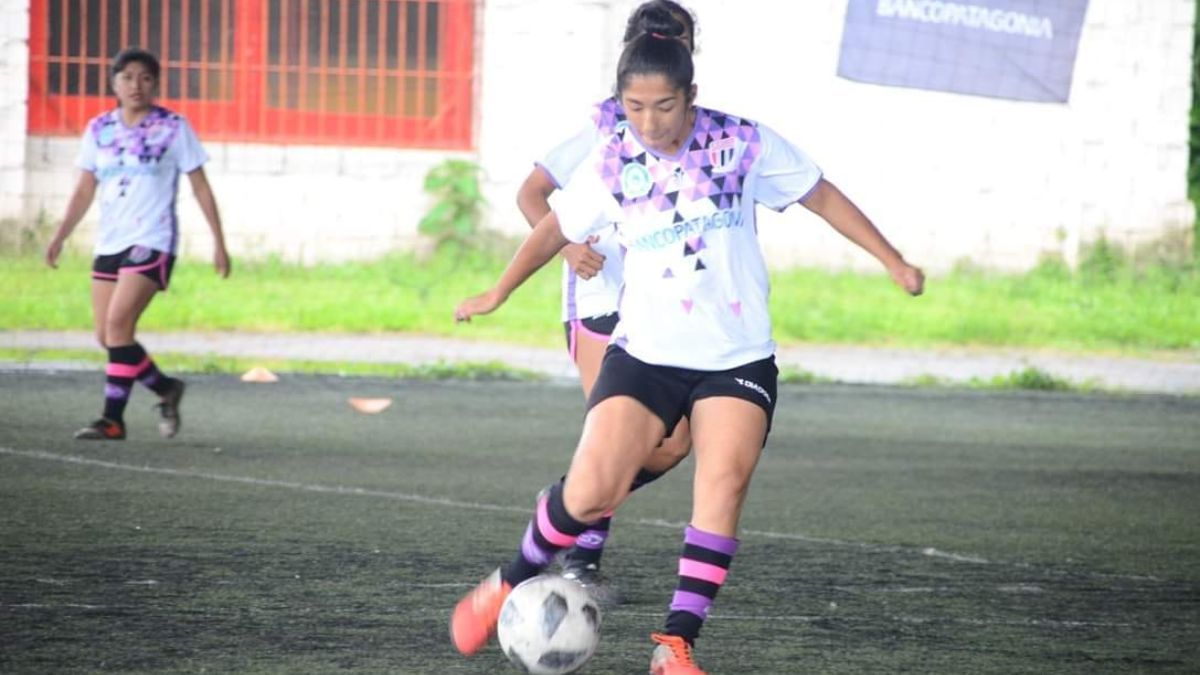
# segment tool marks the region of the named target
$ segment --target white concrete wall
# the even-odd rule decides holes
[[[238,258],[276,255],[289,262],[313,263],[373,258],[397,249],[408,249],[417,245],[416,225],[431,203],[421,189],[425,173],[444,158],[446,154],[384,149],[230,144],[201,141],[211,158],[205,169],[216,195],[231,254]],[[45,210],[57,223],[74,186],[74,162],[78,148],[78,139],[33,137],[27,143],[27,218]],[[211,234],[185,179],[181,177],[178,210],[181,223],[180,255],[205,258],[211,255]],[[94,206],[68,242],[76,250],[89,250],[99,212]]]
[[[1070,102],[1065,105],[1026,103],[854,83],[834,76],[846,0],[691,0],[700,22],[697,67],[701,104],[761,120],[805,148],[911,259],[936,271],[966,260],[991,268],[1024,268],[1049,251],[1073,260],[1081,246],[1101,235],[1132,245],[1191,231],[1192,209],[1186,198],[1193,0],[1090,0]],[[425,171],[446,156],[436,152],[237,145],[205,142],[213,160],[208,170],[222,208],[231,247],[239,255],[279,254],[290,260],[369,258],[415,241],[416,223],[430,204],[420,188]],[[527,227],[515,207],[515,190],[541,154],[586,122],[587,107],[610,92],[623,25],[635,0],[486,0],[480,14],[477,159],[485,169],[490,226],[517,234]],[[30,219],[43,207],[57,218],[70,191],[75,138],[18,140],[24,133],[25,54],[22,50],[27,0],[0,0],[6,10],[0,22],[4,48],[0,69],[0,217]],[[782,214],[762,213],[764,246],[772,263],[870,268],[875,263],[801,208]],[[208,256],[207,230],[185,186],[180,200],[185,254]],[[23,163],[27,172],[4,170]],[[87,243],[86,228],[74,239]]]
[[[0,245],[12,245],[20,241],[22,228],[30,223],[24,216],[25,180],[25,141],[27,125],[26,101],[28,84],[28,37],[29,21],[27,0],[0,0]]]
[[[699,103],[760,120],[804,148],[910,258],[933,269],[944,269],[964,260],[995,268],[1025,268],[1049,251],[1074,261],[1080,246],[1102,235],[1131,245],[1190,232],[1193,212],[1186,195],[1191,45],[1195,0],[1091,0],[1080,45],[1071,99],[1064,105],[1019,102],[855,83],[835,77],[846,0],[692,0],[686,3],[699,17],[697,68]],[[563,134],[558,117],[610,91],[623,21],[637,1],[613,0],[604,20],[597,2],[550,0],[491,0],[484,64],[494,64],[504,54],[504,69],[486,67],[482,148],[497,225],[520,221],[511,199],[530,161]],[[801,208],[781,214],[762,213],[764,246],[772,263],[870,267],[875,263]],[[567,3],[580,12],[574,23],[561,15],[554,29],[538,23],[552,11],[565,16]],[[524,156],[514,158],[520,139],[527,139]]]

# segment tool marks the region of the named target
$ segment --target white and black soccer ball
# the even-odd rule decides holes
[[[573,672],[583,666],[594,653],[600,638],[601,614],[599,607],[584,587],[574,581],[557,576],[541,575],[523,582],[511,591],[501,610],[498,627],[498,640],[503,651],[516,666],[533,675],[561,675]]]

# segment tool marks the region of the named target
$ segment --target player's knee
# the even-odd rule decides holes
[[[114,312],[107,317],[103,329],[105,342],[111,345],[115,341],[121,344],[125,344],[132,335],[133,331],[133,317],[123,312]]]
[[[735,468],[731,468],[707,475],[704,480],[705,490],[711,499],[732,503],[739,503],[743,500],[749,489],[751,473]]]
[[[592,481],[584,483],[576,482],[571,483],[563,493],[564,505],[571,516],[581,522],[587,523],[594,522],[613,510],[619,505],[625,493],[614,486],[608,486]]]

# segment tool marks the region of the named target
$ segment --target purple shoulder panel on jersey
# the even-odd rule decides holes
[[[114,156],[127,155],[137,157],[141,163],[160,161],[174,140],[182,124],[182,119],[179,115],[159,106],[154,106],[144,118],[134,127],[126,127],[121,120],[119,108],[94,118],[91,123],[92,135],[99,149]]]
[[[610,97],[596,104],[593,111],[592,120],[601,136],[605,136],[615,133],[621,123],[626,121],[626,116],[619,102],[614,97]]]

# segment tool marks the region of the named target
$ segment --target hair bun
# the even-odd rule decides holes
[[[643,34],[648,34],[654,37],[675,39],[683,37],[686,33],[686,26],[667,9],[651,4],[647,4],[642,7],[635,18],[637,25]]]
[[[693,40],[696,30],[696,20],[689,10],[674,0],[646,0],[631,13],[627,21],[621,43],[628,43],[637,38],[648,35],[661,38],[678,39],[686,43],[690,51],[693,47]]]

